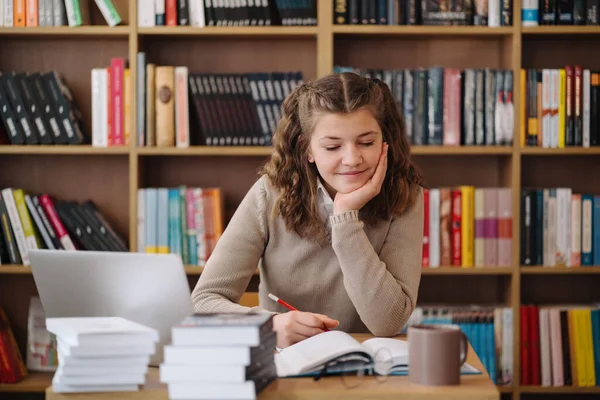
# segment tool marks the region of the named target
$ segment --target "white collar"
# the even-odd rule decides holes
[[[333,200],[324,186],[320,178],[317,178],[317,186],[318,194],[317,203],[319,212],[327,223],[329,222],[329,218],[333,213]]]

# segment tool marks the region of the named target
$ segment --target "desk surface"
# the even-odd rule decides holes
[[[459,400],[500,400],[500,395],[498,389],[485,372],[480,375],[461,375],[461,384],[457,386],[447,386],[435,387],[415,385],[410,382],[408,376],[391,376],[382,382],[365,377],[359,386],[350,389],[345,387],[339,377],[326,377],[316,382],[310,378],[289,378],[279,379],[270,384],[257,398],[261,400],[272,399],[295,399],[328,400],[339,397],[346,399],[384,399],[405,400],[430,399]],[[150,368],[146,383],[141,391],[136,392],[63,394],[54,393],[51,386],[46,391],[46,400],[168,400],[166,385],[159,382],[158,368]],[[483,365],[470,346],[467,362],[479,370],[484,371]],[[373,336],[367,335],[353,335],[358,341],[363,341]]]

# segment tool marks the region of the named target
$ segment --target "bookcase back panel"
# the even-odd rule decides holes
[[[598,302],[598,292],[600,285],[600,275],[523,275],[521,278],[521,304],[531,303],[540,304],[588,304]]]
[[[21,275],[0,276],[0,302],[6,313],[23,358],[25,361],[26,353],[28,312],[31,296],[38,295],[33,276],[26,274]],[[0,397],[4,399],[2,394]]]
[[[21,155],[1,155],[0,160],[0,188],[22,188],[26,193],[41,194],[47,193],[59,200],[83,202],[90,199],[95,203],[101,213],[117,231],[126,242],[129,230],[129,194],[128,157],[121,155],[102,155],[86,156],[64,155],[60,156],[42,155],[33,156]]]
[[[512,69],[511,44],[512,38],[487,37],[469,38],[457,37],[431,39],[426,37],[407,36],[403,37],[386,38],[379,37],[354,39],[346,37],[334,38],[334,65],[378,69],[395,69],[437,66],[460,68],[499,68]]]
[[[588,156],[527,156],[522,159],[522,187],[533,187],[546,188],[567,187],[572,188],[574,193],[588,193],[593,194],[600,193],[600,179],[597,178],[597,171],[600,171],[600,157],[590,155]]]
[[[511,276],[480,276],[462,275],[454,276],[432,275],[422,275],[418,296],[417,305],[422,306],[434,304],[461,304],[504,305],[511,306],[510,288]]]
[[[140,43],[139,50],[146,52],[146,61],[157,65],[182,66],[187,66],[190,73],[226,73],[275,72],[302,71],[305,80],[311,80],[316,78],[316,40],[312,38],[290,38],[274,40],[267,38],[251,37],[233,40],[226,37],[183,37],[173,40],[173,38],[157,36],[144,36]]]
[[[130,22],[129,10],[131,1],[138,1],[136,0],[111,0],[115,7],[122,20],[122,23],[118,25],[128,25]],[[108,24],[96,4],[95,0],[87,0],[89,10],[90,14],[90,19],[91,25],[96,25],[105,26]],[[135,17],[133,19],[132,23],[135,23]]]
[[[520,398],[523,400],[596,400],[599,398],[599,394],[594,392],[590,393],[575,393],[574,391],[569,394],[567,390],[563,393],[556,392],[551,392],[552,388],[547,389],[552,394],[544,394],[536,393],[538,394],[528,393],[521,393]],[[590,390],[594,391],[599,387],[594,387]]]
[[[522,41],[522,68],[564,68],[565,65],[571,65],[580,64],[583,68],[596,69],[600,69],[600,53],[598,49],[600,46],[600,37],[596,36],[592,36],[578,35],[576,41],[569,37],[553,36],[545,36],[541,36],[524,37]]]
[[[89,137],[91,133],[91,72],[92,68],[103,68],[109,66],[112,57],[122,57],[127,60],[129,56],[128,43],[127,38],[110,38],[98,39],[91,42],[84,37],[76,38],[57,38],[49,36],[42,40],[38,37],[32,38],[1,38],[0,43],[0,71],[9,72],[38,72],[42,74],[55,70],[60,74],[74,96],[75,101],[83,116],[82,121]]]
[[[502,156],[452,156],[414,156],[415,163],[425,179],[426,185],[433,187],[467,185],[473,185],[481,187],[510,187],[511,182],[510,177],[511,166],[510,157]]]
[[[140,169],[143,175],[139,187],[176,187],[182,185],[190,187],[220,187],[222,191],[222,197],[224,201],[225,221],[227,223],[250,188],[258,178],[259,169],[267,159],[263,157],[174,157],[145,157],[140,160]]]

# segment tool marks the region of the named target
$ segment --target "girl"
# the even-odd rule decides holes
[[[197,312],[272,312],[278,347],[282,348],[329,329],[335,328],[352,333],[370,332],[377,336],[393,336],[404,326],[415,307],[420,280],[424,216],[423,209],[422,180],[412,164],[403,122],[387,84],[351,73],[330,75],[297,87],[282,103],[282,117],[273,138],[274,152],[238,208],[220,239],[192,293],[192,300]],[[248,308],[237,304],[258,265],[260,272],[259,298],[261,307]],[[267,297],[270,292],[301,310],[290,312]]]

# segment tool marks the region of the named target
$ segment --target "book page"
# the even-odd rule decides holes
[[[375,359],[377,361],[389,362],[390,356],[392,360],[392,366],[408,365],[408,342],[403,340],[390,338],[373,338],[362,343],[363,347],[365,347]]]
[[[361,344],[345,332],[339,331],[328,331],[312,337],[288,347],[284,349],[279,353],[275,355],[275,361],[279,377],[294,375],[307,372],[317,366],[321,366],[328,361],[336,358],[342,355],[354,352],[369,352]]]

